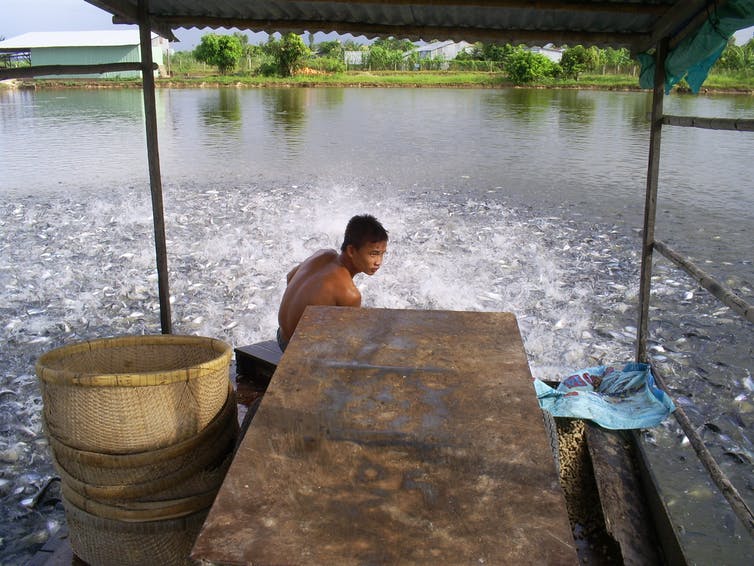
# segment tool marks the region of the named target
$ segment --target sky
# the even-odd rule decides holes
[[[0,37],[7,39],[29,32],[46,31],[94,31],[112,29],[137,29],[138,26],[114,25],[110,14],[82,0],[0,0]],[[179,39],[178,43],[171,44],[172,48],[179,51],[194,49],[200,42],[201,36],[210,33],[223,33],[223,30],[201,29],[174,29],[174,35]],[[355,38],[349,35],[341,36],[334,34],[317,33],[314,37],[315,43],[337,38],[352,39],[366,43],[366,38]],[[255,33],[246,31],[250,43],[255,44],[265,42],[268,37],[266,33]]]
[[[110,14],[82,0],[0,0],[0,36],[8,39],[28,32],[41,31],[81,31],[115,29],[128,29],[136,26],[113,25]],[[191,50],[199,43],[202,35],[214,31],[209,29],[200,30],[194,29],[187,30],[178,29],[173,32],[180,41],[172,47],[177,50]],[[735,33],[736,43],[741,44],[745,43],[754,36],[754,26]],[[263,33],[256,34],[248,32],[250,43],[254,44],[266,41],[267,35]],[[314,40],[318,42],[339,37],[334,34],[316,34]],[[345,36],[347,40],[352,36]],[[216,33],[222,33],[219,29]]]

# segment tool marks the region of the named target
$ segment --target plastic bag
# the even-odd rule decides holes
[[[555,416],[588,419],[607,429],[635,429],[652,427],[661,423],[676,408],[667,394],[656,386],[649,364],[637,363],[626,363],[620,371],[612,366],[598,366],[584,369],[564,379],[555,390],[539,379],[533,380],[540,407]]]

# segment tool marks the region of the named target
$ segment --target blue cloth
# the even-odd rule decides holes
[[[555,389],[538,379],[533,380],[540,407],[555,416],[588,419],[607,429],[635,429],[652,427],[661,423],[676,408],[667,394],[656,386],[649,364],[627,363],[621,370],[608,366],[586,368],[567,378]]]

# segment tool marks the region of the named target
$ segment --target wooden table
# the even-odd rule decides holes
[[[567,514],[516,320],[512,313],[495,313],[308,307],[250,426],[193,549],[192,557],[216,564],[448,564],[579,564]]]

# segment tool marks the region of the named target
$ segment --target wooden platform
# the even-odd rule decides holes
[[[308,307],[242,443],[191,555],[210,564],[270,564],[293,563],[326,564],[387,563],[440,564],[578,564],[576,552],[562,494],[515,317],[509,313],[484,313]]]

